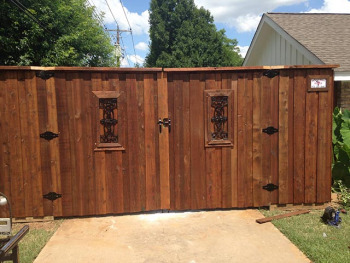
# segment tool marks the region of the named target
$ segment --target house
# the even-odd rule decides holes
[[[272,65],[298,65],[321,64],[340,64],[339,68],[335,69],[334,82],[335,80],[335,96],[336,104],[340,107],[350,109],[350,14],[299,13],[267,13],[263,15],[248,51],[242,66]]]

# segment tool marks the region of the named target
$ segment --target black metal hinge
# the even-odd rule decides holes
[[[278,132],[278,129],[271,126],[268,127],[264,129],[262,129],[263,132],[269,134],[267,135],[271,135]]]
[[[279,71],[271,69],[272,70],[268,70],[263,73],[263,75],[269,78],[273,78],[279,75]]]
[[[57,199],[62,197],[62,194],[59,194],[55,192],[50,192],[47,194],[43,195],[43,198],[53,201]]]
[[[40,133],[40,138],[42,138],[49,141],[55,138],[59,137],[59,134],[54,133],[50,131],[47,131],[45,132],[41,134]]]
[[[262,187],[263,189],[269,191],[270,192],[278,189],[278,186],[274,184],[270,183]]]
[[[54,72],[50,71],[43,71],[45,70],[37,72],[36,71],[36,76],[44,80],[46,80],[54,76]]]

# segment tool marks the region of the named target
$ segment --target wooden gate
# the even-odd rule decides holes
[[[330,200],[331,174],[331,138],[333,87],[333,66],[298,66],[274,68],[271,72],[271,67],[245,68],[140,69],[80,68],[0,67],[0,139],[2,147],[0,153],[0,191],[11,197],[15,217],[42,216],[80,216],[125,213],[163,209],[178,210],[247,207],[255,207],[277,204],[323,203]],[[326,87],[311,88],[311,80],[326,81]]]

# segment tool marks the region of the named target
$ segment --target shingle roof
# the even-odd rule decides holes
[[[266,15],[279,25],[282,29],[306,48],[326,64],[340,64],[340,68],[336,69],[338,71],[350,71],[350,14],[345,14],[299,13],[267,13]]]

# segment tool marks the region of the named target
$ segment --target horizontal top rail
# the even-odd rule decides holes
[[[340,66],[337,64],[325,64],[321,65],[289,65],[267,66],[231,67],[206,67],[184,68],[127,68],[105,67],[50,67],[28,66],[0,66],[0,70],[27,70],[58,71],[79,71],[102,72],[120,72],[127,73],[131,72],[135,73],[158,72],[197,72],[220,71],[242,71],[259,70],[282,69],[325,69],[336,68]]]

